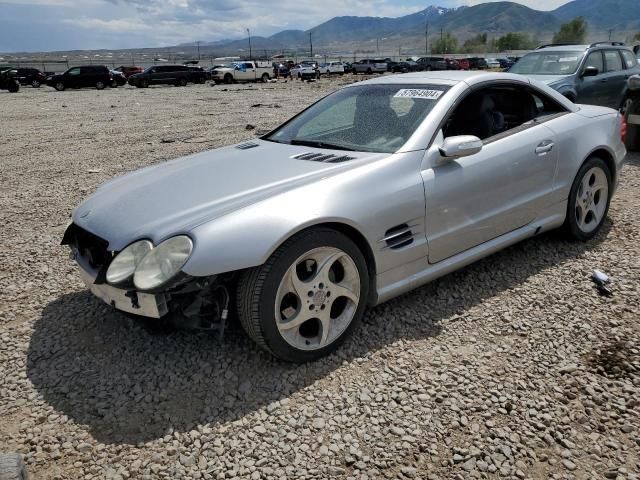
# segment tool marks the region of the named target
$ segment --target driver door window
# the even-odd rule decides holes
[[[71,69],[66,73],[71,76],[75,76],[80,75],[80,68],[78,67],[76,68]]]
[[[602,56],[602,52],[598,51],[596,52],[592,52],[588,57],[585,63],[585,67],[594,67],[598,69],[598,74],[602,74],[604,71],[604,65]]]

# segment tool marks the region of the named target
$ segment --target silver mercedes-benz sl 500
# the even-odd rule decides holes
[[[263,348],[282,359],[299,362],[314,360],[334,350],[356,327],[366,307],[376,305],[521,240],[561,226],[570,238],[585,241],[596,235],[604,222],[626,152],[623,141],[626,125],[618,111],[600,107],[573,104],[552,89],[521,76],[501,73],[438,72],[385,76],[347,86],[323,98],[275,130],[261,138],[148,167],[107,182],[75,209],[62,243],[69,245],[84,281],[94,294],[121,311],[148,317],[164,317],[191,327],[214,328],[226,320],[228,310],[234,308],[246,333]]]

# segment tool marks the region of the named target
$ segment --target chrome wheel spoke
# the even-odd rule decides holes
[[[332,320],[329,313],[329,309],[326,309],[323,313],[319,318],[321,325],[321,336],[319,344],[321,347],[326,345],[328,340],[331,329],[332,324]]]
[[[292,319],[282,320],[278,321],[278,329],[282,331],[290,330],[296,328],[300,327],[303,323],[311,319],[316,317],[314,313],[306,309],[301,309]]]
[[[337,298],[341,297],[345,297],[357,304],[359,298],[359,294],[351,289],[351,287],[346,285],[330,283],[330,290],[332,297]]]

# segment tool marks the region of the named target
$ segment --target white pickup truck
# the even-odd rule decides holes
[[[223,83],[255,82],[259,81],[266,82],[271,78],[273,71],[271,66],[261,66],[252,61],[240,61],[232,64],[228,67],[220,67],[211,71],[211,78],[216,84]]]

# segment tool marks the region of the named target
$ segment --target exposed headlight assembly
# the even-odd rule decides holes
[[[113,259],[108,268],[106,275],[107,282],[111,284],[118,284],[132,278],[137,267],[145,256],[152,250],[153,246],[149,240],[141,240],[128,246],[123,250]]]
[[[193,242],[189,237],[183,235],[170,238],[161,243],[156,247],[151,249],[140,262],[135,270],[134,277],[134,285],[141,290],[148,290],[156,288],[171,280],[181,269],[187,261],[191,254],[193,247]]]

